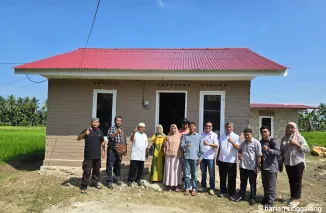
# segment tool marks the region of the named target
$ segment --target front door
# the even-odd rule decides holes
[[[160,124],[163,126],[165,135],[166,134],[168,134],[169,130],[171,124],[175,124],[180,128],[180,123],[182,120],[186,115],[186,93],[184,92],[159,92],[158,95],[158,124]]]

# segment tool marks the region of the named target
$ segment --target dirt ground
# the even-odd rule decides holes
[[[10,213],[29,212],[42,212],[49,213],[64,212],[71,213],[96,212],[100,213],[109,212],[128,212],[132,213],[149,212],[165,213],[176,212],[264,212],[259,209],[260,203],[250,207],[247,202],[241,202],[237,203],[229,201],[225,198],[220,198],[203,193],[199,193],[196,197],[185,197],[182,192],[166,192],[162,184],[151,184],[146,181],[148,178],[148,170],[146,171],[145,178],[145,187],[140,187],[114,186],[114,190],[110,190],[105,187],[101,190],[90,188],[87,195],[80,194],[79,186],[81,173],[80,169],[58,169],[39,171],[40,162],[21,161],[13,163],[0,165],[0,212]],[[324,159],[308,156],[307,161],[307,168],[304,173],[303,182],[302,200],[301,207],[309,206],[322,207],[326,213],[326,159]],[[282,200],[289,198],[289,186],[286,174],[284,172],[278,175],[277,186],[277,201],[275,201],[275,206],[284,206]],[[262,192],[261,179],[259,174],[257,196],[261,200]],[[216,188],[219,188],[218,171],[216,171]],[[105,172],[102,170],[101,175],[102,182],[105,183]],[[127,170],[123,170],[124,178],[127,174]],[[237,184],[239,189],[239,178]]]

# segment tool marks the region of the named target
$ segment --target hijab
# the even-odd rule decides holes
[[[297,152],[297,148],[294,145],[290,144],[290,140],[293,140],[298,143],[301,144],[301,134],[300,134],[296,123],[292,122],[289,122],[287,125],[285,132],[285,134],[281,141],[282,145],[285,147],[285,151],[284,156],[285,158],[289,158]],[[294,128],[294,132],[293,134],[289,134],[287,131],[287,127],[290,125],[292,125]]]
[[[162,129],[161,130],[161,133],[158,132],[158,131],[155,133],[156,137],[166,137],[166,136],[163,131],[163,126],[159,124],[157,127],[158,128]]]
[[[166,156],[178,156],[179,152],[181,139],[181,135],[178,130],[177,126],[174,124],[173,123],[170,127],[170,130],[167,137],[166,146]],[[172,131],[173,126],[176,130],[175,134],[174,132],[173,134]]]

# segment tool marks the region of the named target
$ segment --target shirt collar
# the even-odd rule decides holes
[[[207,133],[204,131],[203,130],[203,134],[207,135],[211,135],[212,133],[212,129],[211,131]]]

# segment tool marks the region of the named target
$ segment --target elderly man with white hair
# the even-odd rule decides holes
[[[145,128],[145,124],[143,123],[139,123],[137,128],[135,128],[132,135],[131,136],[132,147],[130,161],[130,168],[128,178],[128,183],[127,181],[128,186],[131,186],[134,181],[136,182],[138,186],[142,186],[142,184],[141,180],[143,172],[144,166],[144,162],[148,157],[148,139],[146,133],[144,133]]]

